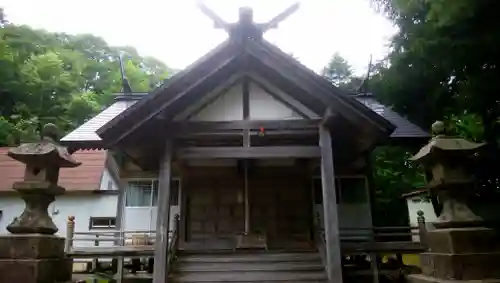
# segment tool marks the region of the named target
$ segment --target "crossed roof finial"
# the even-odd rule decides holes
[[[253,10],[249,7],[241,7],[239,10],[239,20],[235,23],[228,23],[221,18],[200,1],[198,5],[201,11],[214,22],[215,27],[223,29],[232,37],[237,37],[241,36],[248,38],[258,39],[262,37],[262,35],[270,29],[277,28],[278,24],[287,18],[296,11],[300,7],[300,3],[295,3],[281,13],[276,16],[266,23],[253,23]]]

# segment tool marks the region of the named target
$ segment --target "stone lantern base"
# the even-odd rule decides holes
[[[53,235],[33,234],[17,234],[15,235],[4,235],[0,236],[0,283],[12,283],[16,282],[29,283],[41,283],[70,282],[72,273],[72,260],[64,256],[64,238],[58,237]]]
[[[410,282],[440,282],[463,281],[480,280],[486,282],[500,282],[500,244],[498,235],[496,230],[483,227],[470,227],[466,228],[456,228],[438,229],[428,232],[426,239],[428,251],[421,254],[421,262],[422,274],[414,275],[410,275],[408,278]]]

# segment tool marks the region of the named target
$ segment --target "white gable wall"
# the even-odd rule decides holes
[[[250,77],[275,95],[281,100],[292,106],[306,116],[306,117],[315,119],[320,117],[318,115],[288,94],[282,91],[276,87],[270,82],[263,78],[257,75],[252,74]],[[250,113],[252,117],[252,103],[259,108],[253,110],[258,112],[262,101],[261,97],[263,92],[266,96],[265,101],[269,103],[273,104],[277,103],[284,106],[288,109],[290,108],[281,102],[274,98],[264,90],[256,84],[253,81],[250,85],[251,89],[250,98]],[[293,118],[300,118],[300,115],[293,110]],[[282,118],[286,118],[286,116],[281,115],[281,119]],[[280,117],[277,116],[273,119],[279,119]]]
[[[243,120],[243,101],[242,88],[241,84],[238,84],[233,87],[226,93],[218,98],[210,104],[208,105],[195,116],[190,120],[197,121],[224,121]]]
[[[249,101],[250,119],[257,120],[299,119],[303,119],[303,116],[310,118],[319,118],[316,114],[305,106],[264,79],[255,75],[249,75],[253,80],[258,82],[258,84],[252,81],[250,85]],[[242,75],[236,75],[220,86],[213,92],[208,94],[197,103],[190,107],[181,114],[177,116],[175,120],[180,120],[187,119],[193,121],[209,121],[213,122],[220,121],[232,121],[243,120],[243,102],[242,83],[237,83],[226,92],[218,97],[215,96],[226,86],[234,83]],[[266,90],[271,91],[272,95],[267,92]],[[258,85],[263,85],[265,89]],[[198,113],[197,109],[201,109]]]
[[[250,119],[257,120],[265,120],[288,119],[302,119],[300,115],[277,100],[275,99],[265,91],[255,84],[251,82],[250,87],[250,94],[249,103],[250,115]]]

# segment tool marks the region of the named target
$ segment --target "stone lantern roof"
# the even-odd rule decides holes
[[[67,148],[59,145],[57,141],[58,139],[58,130],[54,124],[46,124],[43,129],[41,141],[34,143],[29,143],[23,144],[15,148],[9,149],[8,156],[22,163],[42,167],[53,166],[61,168],[71,168],[79,166],[81,163],[75,160],[68,152]]]
[[[461,138],[452,137],[445,135],[445,127],[443,121],[437,121],[432,126],[432,131],[435,135],[428,144],[421,148],[418,153],[413,156],[411,160],[420,162],[421,163],[431,163],[436,162],[436,157],[442,154],[459,154],[463,157],[474,154],[477,150],[485,145],[485,143],[477,143]]]
[[[445,135],[445,127],[443,122],[437,121],[432,126],[432,131],[435,135],[428,144],[421,148],[418,153],[413,156],[411,160],[421,163],[424,167],[432,173],[432,180],[427,184],[427,188],[433,188],[457,184],[465,184],[474,182],[474,176],[470,172],[470,166],[479,149],[486,145],[483,143],[477,143],[461,138],[453,137]]]

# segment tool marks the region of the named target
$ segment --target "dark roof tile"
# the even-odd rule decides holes
[[[367,95],[360,95],[355,98],[367,107],[387,120],[397,127],[391,135],[391,138],[426,138],[430,137],[429,133],[425,131],[421,128],[400,115],[394,111],[390,108],[384,105],[371,96]]]

